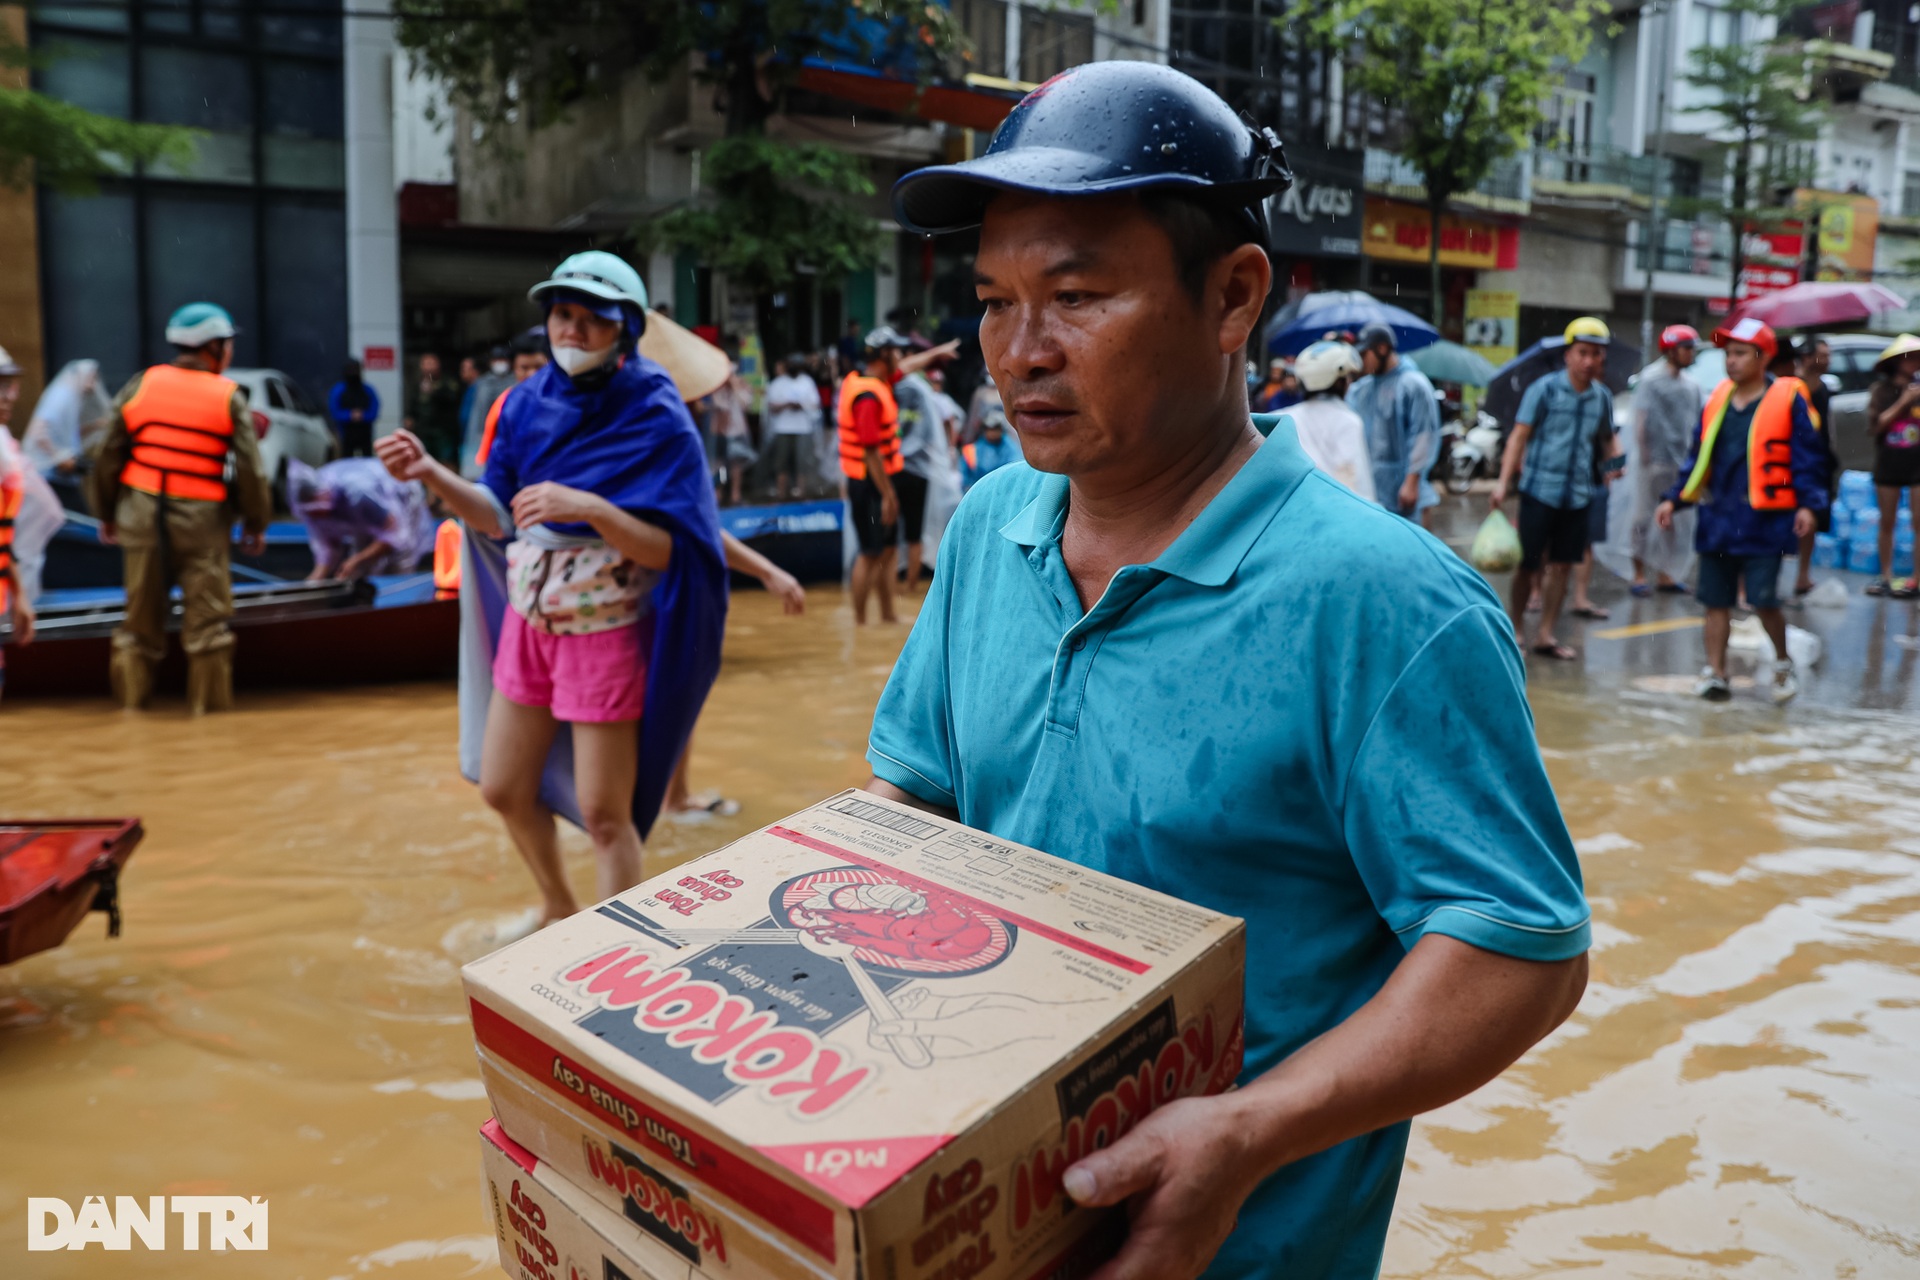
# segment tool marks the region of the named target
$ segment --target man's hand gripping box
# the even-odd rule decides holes
[[[1242,1062],[1243,922],[863,793],[848,791],[467,966],[464,972],[488,1095],[507,1135],[710,1277],[831,1277],[835,1280],[1064,1280],[1111,1246],[1115,1217],[1073,1209],[1059,1182],[1066,1168],[1174,1098],[1224,1091]]]

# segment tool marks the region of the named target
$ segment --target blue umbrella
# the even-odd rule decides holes
[[[1394,330],[1401,351],[1420,349],[1439,340],[1437,329],[1404,309],[1382,302],[1367,293],[1332,291],[1308,294],[1282,309],[1271,322],[1268,346],[1273,355],[1295,355],[1331,331],[1357,332],[1372,324],[1385,324]]]
[[[1464,386],[1485,387],[1495,372],[1490,362],[1469,348],[1444,340],[1423,348],[1406,357],[1434,382],[1456,383]]]
[[[1504,429],[1512,426],[1525,390],[1535,381],[1564,367],[1566,342],[1563,337],[1555,336],[1540,340],[1494,371],[1481,406],[1483,410],[1496,418]],[[1641,352],[1638,347],[1615,338],[1608,344],[1605,370],[1601,380],[1616,394],[1625,392],[1629,378],[1642,366]]]

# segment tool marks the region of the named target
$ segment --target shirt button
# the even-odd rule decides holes
[[[1086,638],[1082,636],[1075,639],[1070,648],[1076,652],[1082,651],[1086,646]]]

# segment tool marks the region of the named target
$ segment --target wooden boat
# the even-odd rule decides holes
[[[32,822],[0,822],[0,965],[61,945],[90,911],[99,910],[108,916],[107,936],[118,937],[121,924],[118,894],[118,877],[145,833],[138,819],[82,819]]]
[[[243,688],[344,685],[453,677],[458,672],[458,598],[434,589],[431,572],[378,576],[356,582],[299,580],[312,567],[303,525],[281,521],[270,528],[263,557],[234,559],[235,684]],[[98,541],[98,522],[71,512],[67,524],[50,544],[34,644],[7,648],[7,697],[107,694],[110,636],[125,614],[119,549]],[[804,583],[840,580],[845,561],[843,507],[838,499],[722,510],[722,525]],[[161,690],[184,689],[186,661],[175,643],[157,673]],[[167,627],[177,634],[181,619],[177,599]],[[734,575],[735,587],[756,588],[753,580]]]
[[[346,582],[238,581],[234,584],[235,684],[244,688],[341,685],[452,677],[458,671],[458,598],[435,590],[430,572]],[[39,601],[35,643],[7,649],[7,696],[107,694],[111,633],[124,616],[124,593],[117,587],[48,589]],[[157,676],[160,689],[184,689],[185,659],[177,643],[171,643]],[[178,633],[181,616],[177,595],[168,622],[169,633]]]
[[[838,498],[720,509],[721,526],[804,583],[841,581],[848,556],[843,545],[844,505]],[[122,586],[121,551],[99,540],[99,521],[81,513],[69,512],[66,523],[49,544],[41,582],[48,591]],[[236,582],[244,578],[259,582],[300,581],[314,566],[303,524],[282,520],[268,526],[265,550],[258,556],[242,555],[236,547],[232,560]],[[736,575],[735,586],[749,586],[753,581]]]

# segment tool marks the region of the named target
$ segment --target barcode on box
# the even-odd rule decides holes
[[[829,809],[889,830],[897,831],[917,839],[923,840],[942,833],[941,827],[901,814],[891,809],[850,797],[845,797],[827,805]]]

